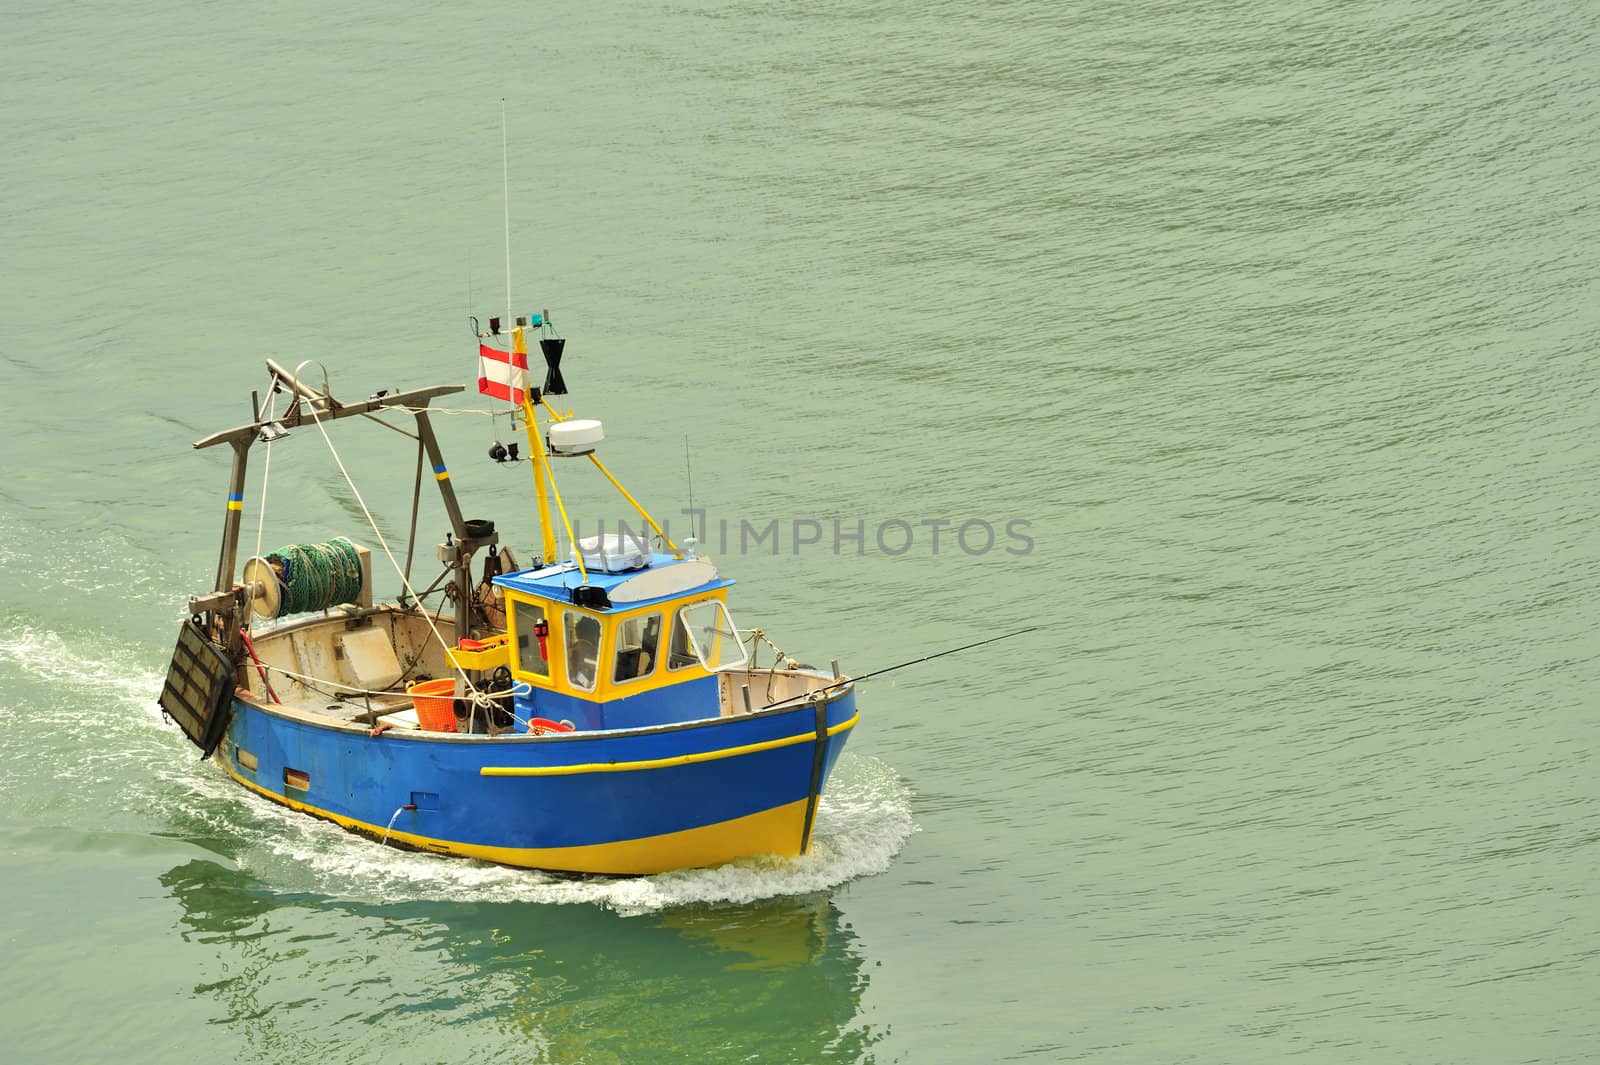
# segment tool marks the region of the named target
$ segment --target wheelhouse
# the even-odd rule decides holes
[[[717,674],[746,665],[746,653],[727,610],[726,596],[734,581],[720,576],[709,562],[653,552],[644,566],[622,573],[588,572],[586,584],[578,587],[579,572],[574,562],[495,578],[504,595],[510,639],[507,648],[519,722],[538,719],[569,723],[579,731],[625,729],[703,719],[706,706],[719,700]]]

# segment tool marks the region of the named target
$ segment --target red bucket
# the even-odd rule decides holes
[[[455,678],[447,678],[425,681],[408,687],[407,692],[411,697],[416,710],[420,727],[425,730],[455,733],[456,729],[454,709]]]
[[[561,733],[574,731],[575,726],[567,721],[555,721],[539,717],[529,718],[529,732],[538,735]]]

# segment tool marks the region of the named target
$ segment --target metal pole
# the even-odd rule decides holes
[[[248,450],[255,437],[230,440],[233,450],[233,458],[223,535],[215,588],[215,592],[226,592],[233,587],[239,534],[242,515],[242,502],[246,475]]]
[[[556,541],[550,517],[546,487],[546,468],[549,461],[536,420],[535,410],[525,392],[521,401],[525,422],[524,427],[529,447],[529,460],[534,479],[537,513],[541,534],[541,563],[546,566],[556,564]]]
[[[467,539],[464,521],[427,412],[419,409],[415,413],[418,436],[429,458],[454,534],[456,546],[454,559],[449,562],[455,570],[456,601],[455,634],[457,640],[470,637],[472,620],[471,551],[462,545]]]
[[[418,435],[427,453],[455,536],[458,540],[465,537],[464,521],[435,435],[426,410],[419,409],[415,413]]]
[[[410,582],[413,558],[416,544],[416,533],[420,507],[420,490],[425,450],[419,438],[417,454],[410,528],[404,573],[404,581],[408,586]]]

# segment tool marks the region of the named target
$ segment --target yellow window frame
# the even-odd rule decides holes
[[[547,689],[566,686],[557,682],[557,678],[565,678],[564,640],[560,638],[559,607],[548,601],[532,596],[518,595],[507,591],[507,624],[511,639],[511,668],[513,679]],[[520,644],[521,634],[517,621],[517,604],[536,606],[544,610],[544,618],[550,630],[547,636],[547,676],[527,671],[521,668]],[[538,639],[532,632],[527,634],[531,646]]]

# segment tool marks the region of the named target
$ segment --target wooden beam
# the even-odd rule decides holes
[[[335,410],[317,410],[317,418],[322,421],[330,421],[353,416],[362,416],[387,408],[425,407],[432,398],[464,391],[464,385],[430,387],[401,392],[355,404],[342,405]],[[265,422],[256,422],[209,436],[192,444],[198,449],[254,438],[264,426]]]

